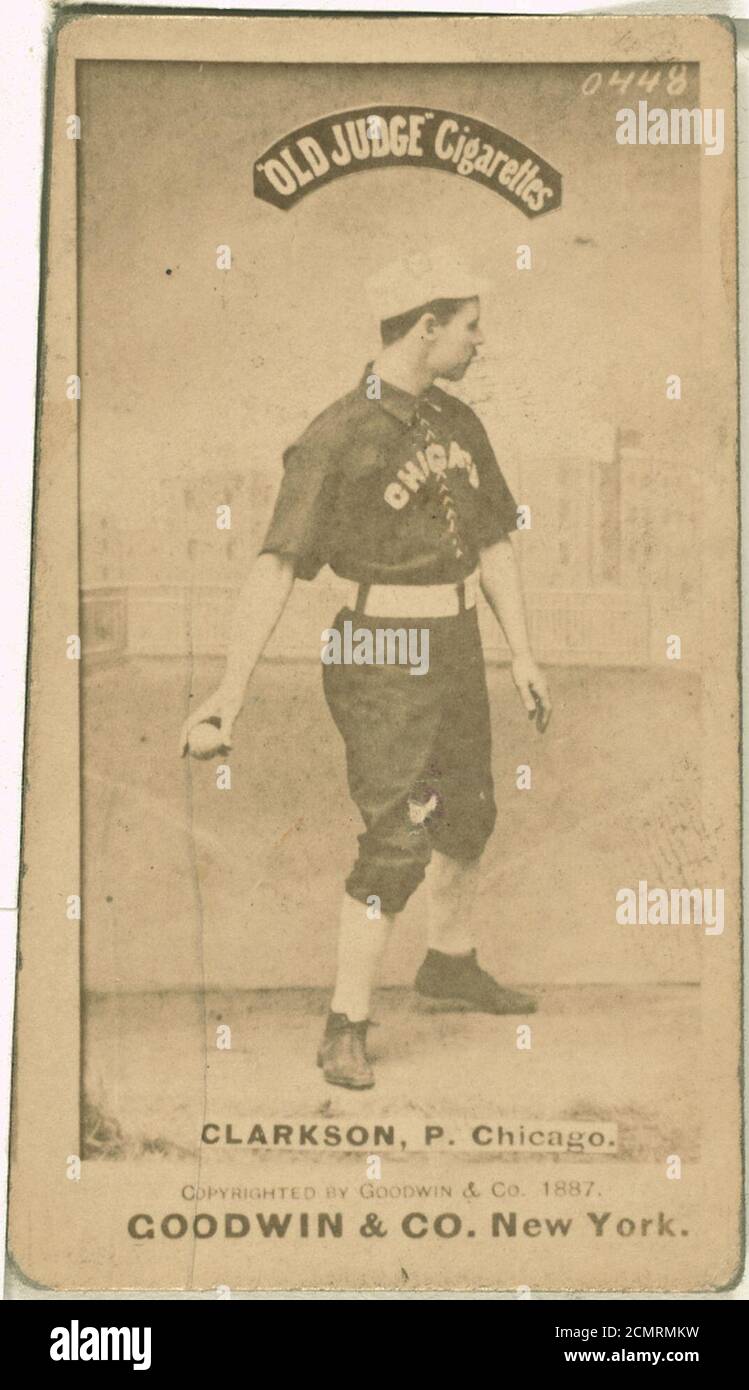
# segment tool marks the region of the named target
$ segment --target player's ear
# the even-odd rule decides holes
[[[418,335],[421,339],[433,339],[440,326],[438,321],[433,313],[427,311],[418,321],[416,328]]]

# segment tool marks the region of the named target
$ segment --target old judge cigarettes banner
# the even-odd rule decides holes
[[[254,194],[278,208],[289,209],[312,191],[346,175],[395,166],[419,166],[473,180],[512,203],[529,218],[551,210],[561,205],[561,174],[527,146],[494,127],[460,113],[409,106],[380,106],[375,109],[361,108],[331,115],[282,136],[259,157],[254,166]]]

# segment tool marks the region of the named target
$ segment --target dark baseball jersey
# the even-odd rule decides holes
[[[434,386],[418,398],[381,380],[379,399],[371,399],[373,377],[370,363],[357,387],[323,411],[284,453],[284,475],[273,516],[260,551],[294,556],[296,577],[311,580],[326,563],[338,576],[360,583],[423,584],[459,582],[475,569],[480,551],[515,529],[517,508],[479,418],[465,403]]]

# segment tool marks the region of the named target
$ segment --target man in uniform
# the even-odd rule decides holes
[[[220,723],[220,742],[228,746],[249,678],[283,610],[295,579],[312,580],[326,563],[349,584],[350,595],[331,632],[353,623],[357,641],[380,630],[428,633],[428,667],[419,673],[398,662],[324,664],[325,698],[345,745],[349,789],[364,822],[355,862],[347,878],[340,919],[336,984],[318,1056],[327,1082],[357,1089],[375,1084],[366,1043],[372,987],[389,932],[412,893],[427,876],[428,948],[414,987],[424,997],[491,1013],[523,1013],[535,1010],[533,999],[501,986],[479,966],[470,922],[479,861],[495,823],[489,706],[475,600],[479,585],[504,632],[512,654],[512,674],[523,704],[542,732],[551,712],[546,680],[531,656],[511,535],[518,512],[480,420],[467,405],[435,385],[436,380],[460,381],[483,340],[479,324],[480,281],[450,254],[437,252],[391,266],[370,282],[370,300],[380,322],[382,347],[353,390],[322,412],[284,454],[284,476],[265,541],[237,605],[223,682],[183,727],[182,748],[196,722]]]

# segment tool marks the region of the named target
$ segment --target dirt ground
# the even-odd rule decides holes
[[[670,1152],[695,1160],[699,1151],[698,1075],[701,1046],[698,988],[655,984],[650,987],[536,987],[539,1013],[525,1019],[454,1012],[427,1012],[411,992],[395,988],[379,990],[373,1014],[379,1026],[370,1031],[370,1050],[377,1078],[374,1090],[355,1093],[326,1085],[314,1062],[328,996],[315,990],[210,993],[203,1001],[198,995],[101,996],[89,1001],[86,1013],[86,1090],[96,1109],[98,1132],[90,1124],[91,1153],[114,1158],[135,1153],[194,1154],[203,1122],[233,1123],[236,1133],[247,1135],[253,1122],[346,1117],[358,1122],[430,1118],[498,1124],[508,1119],[606,1121],[619,1124],[619,1155],[632,1159],[661,1161]],[[516,1025],[531,1021],[533,1046],[527,1052],[516,1049]],[[221,1023],[231,1027],[231,1049],[217,1050],[215,1031]]]

